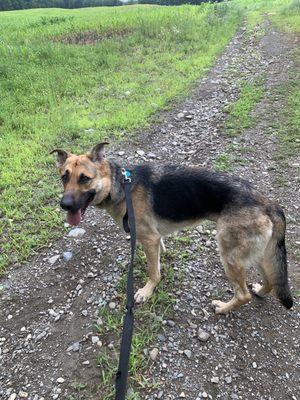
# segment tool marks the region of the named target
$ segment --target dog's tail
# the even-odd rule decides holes
[[[265,258],[269,259],[267,264],[272,265],[272,270],[270,275],[271,279],[271,283],[275,293],[283,305],[289,310],[293,305],[293,300],[288,281],[287,256],[285,242],[286,220],[282,208],[276,205],[270,214],[271,219],[273,223],[273,229],[272,236],[266,250]]]

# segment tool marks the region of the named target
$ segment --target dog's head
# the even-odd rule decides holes
[[[111,187],[111,178],[109,164],[105,158],[104,146],[109,143],[104,142],[97,145],[88,153],[84,155],[75,155],[60,149],[55,149],[50,153],[57,153],[57,163],[64,188],[64,192],[60,204],[63,209],[68,213],[67,219],[69,224],[74,226],[79,224],[86,210],[89,205],[99,205],[109,195]]]

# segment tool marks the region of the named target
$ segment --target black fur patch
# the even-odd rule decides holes
[[[223,173],[219,173],[206,170],[177,166],[151,167],[148,164],[143,166],[137,166],[133,168],[134,179],[135,183],[143,185],[149,192],[151,198],[154,211],[159,217],[176,222],[198,219],[214,214],[218,215],[225,209],[235,206],[252,206],[258,204],[253,194],[253,190],[248,182],[235,178]]]

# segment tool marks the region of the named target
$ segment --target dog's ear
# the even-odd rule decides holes
[[[101,163],[105,157],[105,145],[106,145],[110,144],[107,142],[103,142],[98,144],[86,155],[92,160],[90,161]]]
[[[60,168],[65,162],[70,155],[71,154],[66,152],[66,151],[59,149],[55,149],[51,151],[50,154],[57,153],[57,166]]]

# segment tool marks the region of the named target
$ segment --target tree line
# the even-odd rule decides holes
[[[119,0],[0,0],[0,11],[18,10],[22,9],[43,8],[64,8],[68,9],[77,8],[87,7],[106,6],[117,6],[127,4],[134,4],[138,3],[149,4],[172,5],[189,4],[199,4],[204,2],[208,2],[210,0],[129,0],[125,1]],[[223,0],[211,0],[211,2],[217,2]]]

